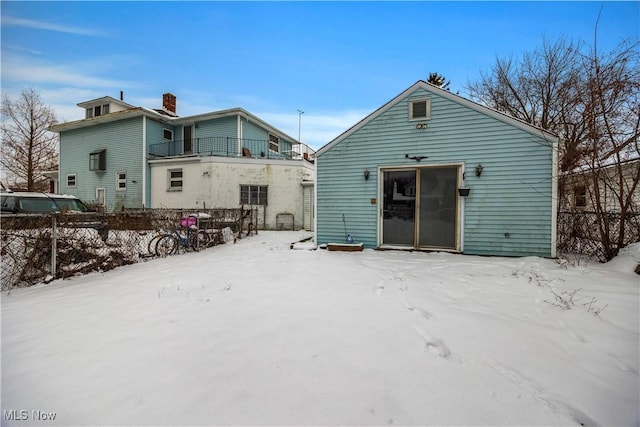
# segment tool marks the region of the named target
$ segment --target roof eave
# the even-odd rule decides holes
[[[48,128],[49,131],[58,133],[64,131],[78,129],[82,128],[129,118],[147,115],[148,116],[152,116],[157,119],[166,120],[167,118],[158,113],[148,109],[140,107],[134,107],[126,110],[119,111],[92,118],[73,121],[54,125]]]

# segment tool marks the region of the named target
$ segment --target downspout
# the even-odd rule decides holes
[[[238,114],[237,117],[237,134],[238,138],[237,147],[237,152],[240,157],[242,153],[242,146],[243,132],[242,119],[240,114]]]
[[[556,258],[557,254],[557,228],[558,206],[558,166],[559,168],[558,159],[558,141],[552,144],[552,180],[551,182],[552,188],[551,231],[551,258]]]
[[[143,115],[142,132],[142,204],[144,209],[147,205],[147,194],[146,190],[147,174],[148,173],[147,168],[146,150],[147,148],[146,129],[147,119],[146,115]]]

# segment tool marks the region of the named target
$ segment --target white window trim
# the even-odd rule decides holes
[[[184,184],[184,170],[181,168],[176,168],[172,169],[168,169],[167,172],[167,191],[170,192],[175,192],[182,191]],[[179,178],[172,178],[171,176],[172,172],[178,172],[179,170],[182,174],[183,175]],[[180,181],[181,183],[180,187],[172,187],[171,184],[174,181]]]
[[[126,171],[117,171],[115,174],[115,191],[126,191],[127,189],[127,175]],[[119,184],[122,182],[124,182],[124,188],[121,188]],[[120,179],[120,174],[124,174],[125,175],[124,179]]]
[[[431,118],[431,98],[420,98],[418,99],[411,99],[409,102],[409,112],[408,110],[409,117],[409,121],[430,120]],[[419,102],[426,102],[426,117],[413,117],[413,107],[414,103],[418,103]]]
[[[66,187],[69,188],[76,188],[77,186],[77,174],[75,173],[70,173],[66,175]],[[74,184],[73,185],[69,185],[69,178],[72,177],[73,177]]]
[[[166,141],[173,141],[174,139],[174,134],[173,130],[165,128],[163,128],[163,139]],[[165,132],[170,132],[171,136],[168,140],[164,135]]]

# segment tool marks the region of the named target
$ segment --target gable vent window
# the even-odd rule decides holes
[[[106,149],[101,150],[97,150],[90,153],[89,163],[89,171],[106,171]]]
[[[421,100],[415,100],[410,102],[410,120],[421,120],[430,119],[430,99],[423,99]]]

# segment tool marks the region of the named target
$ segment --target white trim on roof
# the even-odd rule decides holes
[[[97,98],[92,100],[81,102],[76,105],[84,109],[95,105],[110,104],[116,104],[126,109],[135,108],[135,106],[129,104],[123,101],[114,98],[109,96],[103,96],[105,97]]]
[[[319,149],[316,153],[316,158],[324,153],[340,142],[359,130],[364,126],[384,113],[393,106],[418,89],[422,89],[491,117],[521,129],[532,134],[549,140],[554,144],[558,142],[558,137],[549,132],[531,125],[521,120],[512,117],[493,109],[484,106],[459,96],[421,80],[419,80],[407,89],[382,106],[331,141]]]

